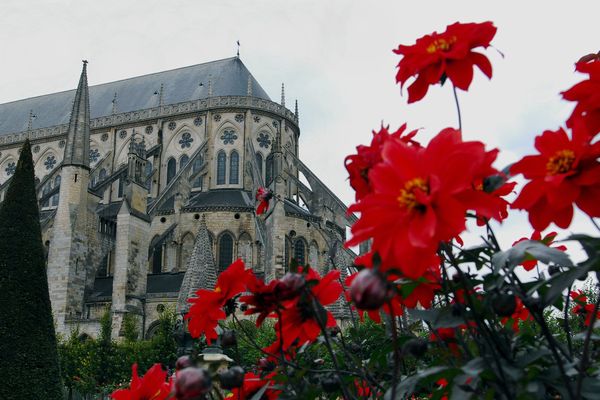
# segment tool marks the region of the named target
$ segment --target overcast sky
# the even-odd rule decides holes
[[[3,0],[0,4],[0,40],[2,52],[2,77],[0,81],[0,103],[75,88],[83,59],[89,60],[88,73],[90,85],[235,56],[237,39],[241,42],[241,58],[273,100],[279,101],[281,84],[285,81],[287,106],[292,109],[295,98],[299,100],[301,134],[300,145],[301,159],[348,204],[353,200],[342,161],[358,144],[370,141],[371,131],[384,122],[394,128],[406,121],[411,128],[422,127],[421,138],[425,141],[445,126],[456,126],[456,115],[450,87],[432,87],[423,101],[409,106],[395,83],[395,67],[400,58],[391,51],[399,44],[412,44],[419,37],[456,21],[471,22],[493,21],[498,28],[493,48],[486,51],[494,69],[491,81],[477,71],[469,93],[460,92],[465,138],[482,140],[501,151],[498,168],[533,150],[533,137],[546,129],[556,129],[568,115],[573,106],[561,100],[558,94],[582,78],[573,72],[573,64],[580,56],[600,49],[600,3],[596,1],[387,1],[309,1],[279,0],[161,1]],[[506,226],[517,235],[526,234],[530,229],[517,214]],[[580,217],[575,226],[588,230],[590,222]]]

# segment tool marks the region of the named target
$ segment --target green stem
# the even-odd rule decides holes
[[[459,130],[462,131],[462,125],[461,112],[457,94],[456,89],[457,88],[453,85],[452,87],[458,116],[458,120]]]

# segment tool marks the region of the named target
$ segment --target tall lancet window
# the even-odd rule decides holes
[[[200,153],[195,159],[192,166],[192,174],[194,174],[199,171],[202,167],[203,163],[202,155]],[[194,179],[192,186],[194,188],[202,188],[202,176],[199,176]]]
[[[217,185],[222,185],[226,183],[226,156],[225,152],[222,150],[218,152],[217,159]]]
[[[274,162],[272,154],[267,157],[266,161],[265,174],[265,185],[268,187],[273,179],[273,174]]]
[[[170,158],[167,164],[167,185],[171,182],[175,175],[177,166],[176,161],[174,158]]]
[[[306,244],[304,240],[305,239],[300,238],[295,241],[294,246],[294,257],[299,266],[303,266],[305,265],[306,259],[305,255],[306,253]]]
[[[56,194],[52,196],[51,200],[52,204],[52,206],[57,206],[59,201],[59,193],[57,192]],[[54,188],[59,188],[61,183],[61,176],[59,175],[57,175],[54,180]]]
[[[146,184],[149,191],[151,191],[152,187],[152,178],[153,166],[151,161],[147,160],[145,167],[144,176],[144,181]]]
[[[219,239],[218,248],[218,266],[219,272],[224,271],[233,261],[233,239],[232,235],[228,233],[223,233]]]
[[[189,161],[189,157],[188,156],[184,154],[180,159],[179,166],[180,169],[184,167],[188,162]]]
[[[263,174],[263,157],[261,153],[257,152],[256,155],[256,162],[258,167],[259,173],[262,178]]]
[[[231,152],[230,159],[230,170],[229,183],[232,184],[238,184],[239,182],[239,157],[238,153],[235,150]]]

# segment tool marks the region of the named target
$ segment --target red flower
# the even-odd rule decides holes
[[[591,217],[600,217],[600,189],[600,163],[598,159],[600,155],[600,142],[590,145],[590,138],[580,121],[573,127],[571,140],[563,128],[556,131],[546,131],[540,136],[536,137],[535,146],[540,154],[526,156],[512,166],[511,172],[515,174],[523,174],[525,178],[530,180],[525,186],[516,200],[512,203],[512,208],[527,210],[529,214],[529,221],[535,230],[542,231],[553,221],[558,227],[565,228],[569,226],[573,216],[573,202],[583,211]]]
[[[111,395],[111,398],[117,400],[164,400],[170,397],[171,390],[171,385],[166,380],[167,376],[167,372],[163,370],[160,364],[154,364],[141,379],[138,375],[138,368],[137,363],[132,365],[132,378],[128,389],[122,389],[114,391]]]
[[[532,234],[530,238],[521,238],[513,243],[513,246],[519,243],[527,240],[538,241],[548,246],[553,243],[557,235],[557,232],[551,232],[547,234],[542,238],[540,231],[535,230]],[[537,267],[537,260],[531,256],[529,254],[525,260],[519,265],[522,265],[526,271],[530,271]],[[565,251],[568,249],[563,245],[558,246],[552,247],[561,251]]]
[[[256,278],[254,274],[250,274],[247,283],[247,290],[252,294],[240,297],[240,301],[250,307],[245,311],[245,315],[259,314],[256,323],[257,326],[261,325],[265,318],[277,310],[284,308],[284,303],[297,297],[306,282],[304,277],[300,274],[296,273],[288,273],[280,280],[273,280],[267,285],[260,279]]]
[[[317,281],[308,291],[303,292],[299,297],[289,301],[285,306],[285,310],[281,312],[281,316],[275,327],[276,331],[279,332],[280,324],[283,337],[283,349],[288,349],[297,339],[299,345],[309,342],[313,342],[320,334],[321,330],[318,318],[328,327],[332,327],[336,325],[333,315],[323,307],[335,302],[339,297],[342,291],[342,287],[339,281],[340,271],[331,271],[321,279],[317,272],[310,268],[306,275],[306,282]]]
[[[272,386],[273,382],[271,379],[276,373],[272,373],[262,378],[252,372],[247,372],[244,376],[244,381],[242,387],[233,389],[232,394],[227,397],[236,400],[243,400],[250,399],[262,388],[266,385]],[[269,387],[264,393],[261,399],[273,400],[278,398],[281,391],[273,389]]]
[[[390,316],[393,310],[394,316],[399,316],[403,314],[403,309],[402,300],[401,296],[396,295],[384,303],[380,309],[372,310],[374,309],[368,309],[364,310],[360,309],[358,311],[361,322],[364,320],[364,314],[366,313],[371,320],[377,323],[381,323],[382,321],[380,311],[386,312]],[[346,278],[344,283],[346,287],[351,287],[354,280],[357,277],[358,273],[354,273]],[[352,302],[349,292],[346,292],[347,301]],[[352,309],[357,309],[354,305]]]
[[[496,152],[486,152],[482,142],[463,142],[460,131],[448,128],[439,133],[425,149],[411,146],[392,138],[385,142],[382,153],[382,161],[370,170],[369,177],[373,191],[351,207],[350,211],[361,212],[361,217],[352,227],[353,236],[345,245],[352,246],[373,238],[372,248],[380,254],[385,264],[397,266],[405,276],[414,279],[421,277],[428,268],[438,264],[436,251],[440,241],[448,241],[457,236],[465,229],[465,215],[467,210],[471,209],[488,218],[497,214],[496,205],[490,200],[494,195],[477,190],[472,186],[475,179],[484,173],[497,172],[491,166]]]
[[[516,296],[516,305],[515,310],[510,317],[505,317],[501,319],[502,324],[505,325],[509,322],[513,322],[512,323],[511,327],[515,333],[519,331],[519,321],[533,320],[533,318],[530,314],[529,310],[524,306],[520,298]]]
[[[416,135],[417,130],[410,131],[406,136],[402,136],[406,128],[406,124],[403,124],[396,132],[390,133],[389,126],[381,127],[379,132],[373,131],[373,137],[370,146],[361,145],[357,147],[357,154],[347,156],[345,160],[346,168],[349,174],[350,184],[355,191],[355,197],[357,201],[371,191],[371,187],[368,175],[370,169],[374,166],[382,161],[381,152],[384,143],[390,138],[395,138],[415,146],[420,146],[418,142],[411,140]]]
[[[268,189],[263,187],[259,187],[257,191],[256,196],[256,200],[260,202],[256,210],[256,215],[262,215],[268,210],[269,206],[269,201],[273,198],[273,193]]]
[[[589,79],[583,81],[578,83],[566,91],[561,93],[565,100],[577,102],[572,114],[567,121],[567,126],[572,128],[577,118],[582,118],[590,132],[593,135],[600,132],[600,59],[598,59],[598,55],[594,55],[595,57],[590,63],[585,60],[581,61],[576,64],[576,70],[589,75]]]
[[[434,32],[419,39],[411,46],[400,45],[394,52],[403,56],[398,65],[398,72],[395,80],[400,83],[402,87],[409,78],[416,77],[415,81],[408,87],[408,102],[412,103],[423,98],[427,92],[429,86],[439,83],[446,77],[450,79],[455,86],[463,90],[468,90],[473,77],[473,67],[477,66],[489,79],[492,75],[492,66],[485,55],[471,50],[480,47],[487,48],[495,35],[496,29],[490,21],[481,23],[455,23],[446,27],[446,31],[440,34]]]
[[[453,355],[458,356],[459,354],[459,349],[456,338],[456,333],[455,328],[440,328],[430,334],[430,341],[443,341],[449,348]],[[463,329],[463,326],[458,327]]]
[[[576,304],[571,311],[573,313],[577,315],[585,315],[585,320],[584,322],[585,326],[590,326],[592,318],[594,314],[595,305],[586,303],[588,300],[584,293],[580,290],[576,291],[571,291],[570,296]],[[595,319],[596,321],[600,320],[600,310],[596,314]]]
[[[218,337],[215,329],[219,320],[225,319],[226,317],[223,307],[227,301],[242,292],[246,290],[246,283],[252,274],[251,270],[246,270],[242,260],[238,259],[219,275],[215,289],[211,291],[203,289],[198,290],[195,297],[188,300],[192,305],[189,311],[183,319],[189,320],[188,327],[191,335],[196,338],[204,334],[208,344]]]

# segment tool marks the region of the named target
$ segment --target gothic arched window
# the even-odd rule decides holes
[[[99,173],[98,178],[99,176],[99,181],[101,181],[105,179],[107,174],[107,173],[106,169],[102,168]]]
[[[228,233],[223,233],[219,239],[218,248],[218,268],[219,272],[224,271],[233,261],[233,239],[232,235]]]
[[[229,183],[232,184],[238,184],[239,182],[239,157],[238,153],[235,150],[231,152],[230,159],[230,170]]]
[[[217,159],[217,185],[221,185],[226,183],[226,156],[225,152],[222,150],[218,152]]]
[[[200,153],[195,159],[192,165],[192,174],[194,174],[199,171],[202,167],[203,163],[203,159]],[[202,176],[199,176],[194,179],[192,186],[194,188],[201,188],[202,186]]]
[[[152,178],[153,166],[151,161],[147,160],[146,162],[144,174],[144,181],[147,185],[149,191],[151,190],[152,186]]]
[[[266,160],[265,173],[265,186],[269,186],[273,178],[273,156],[269,155]]]
[[[306,253],[306,244],[304,240],[305,239],[300,238],[295,241],[294,248],[294,257],[299,266],[303,266],[305,265],[306,259],[305,255]]]
[[[176,162],[174,158],[172,158],[168,160],[167,167],[167,178],[166,183],[169,184],[175,176],[177,167]]]
[[[256,162],[258,167],[259,173],[262,178],[263,174],[263,157],[261,153],[257,152],[255,156],[256,158]]]
[[[180,169],[184,167],[188,162],[189,161],[189,157],[188,156],[184,154],[180,159],[179,163],[179,167]]]
[[[57,206],[59,201],[59,193],[57,192],[56,194],[52,196],[51,200],[52,206]],[[59,175],[57,175],[54,180],[54,188],[59,188],[61,183],[61,176]]]

